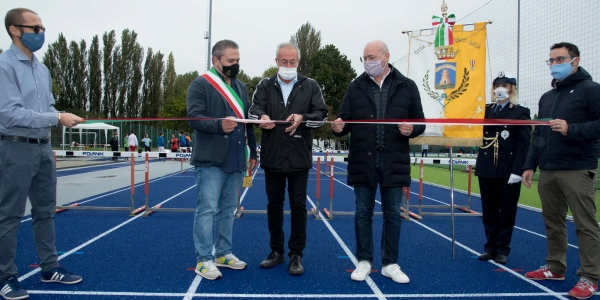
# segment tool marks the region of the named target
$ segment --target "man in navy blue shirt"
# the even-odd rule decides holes
[[[32,207],[31,212],[35,246],[40,259],[41,281],[73,284],[82,281],[81,277],[70,273],[58,266],[55,242],[54,214],[56,203],[56,173],[52,151],[49,141],[50,128],[59,124],[70,127],[86,121],[76,115],[57,111],[54,107],[55,102],[52,93],[52,82],[49,71],[36,57],[33,53],[41,48],[44,42],[45,29],[39,16],[29,9],[18,8],[9,11],[5,18],[6,29],[13,42],[9,49],[0,54],[0,251],[0,294],[6,299],[23,299],[28,297],[28,293],[19,282],[15,261],[17,245],[17,231],[25,211],[28,196]]]

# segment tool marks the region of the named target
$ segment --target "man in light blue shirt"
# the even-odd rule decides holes
[[[29,9],[10,9],[5,18],[6,29],[13,43],[8,50],[0,54],[0,294],[6,299],[20,299],[27,298],[28,294],[18,281],[17,267],[15,263],[17,244],[17,231],[25,211],[28,196],[32,207],[31,212],[35,245],[40,261],[41,281],[71,284],[81,282],[81,277],[70,273],[58,266],[55,242],[54,213],[56,202],[56,173],[53,154],[49,141],[50,127],[60,124],[70,128],[86,120],[69,113],[58,112],[54,107],[55,101],[51,93],[52,83],[49,70],[32,54],[43,46],[45,29],[39,16]]]
[[[297,79],[297,74],[293,79],[292,81],[288,81],[287,83],[281,80],[281,79],[278,75],[277,78],[278,82],[280,86],[282,92],[282,96],[284,101],[284,105],[287,106],[288,99],[293,87],[298,80]]]

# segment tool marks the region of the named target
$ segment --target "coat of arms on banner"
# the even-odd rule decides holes
[[[455,87],[456,77],[456,62],[450,62],[446,63],[435,63],[435,90],[453,89]]]
[[[433,28],[413,31],[409,33],[410,45],[408,77],[414,80],[418,85],[426,118],[480,119],[484,117],[485,99],[486,23],[475,23],[472,30],[465,30],[463,25],[455,24],[456,20],[454,14],[446,14],[447,7],[444,1],[442,8],[442,17],[432,16],[432,22]],[[428,125],[423,137],[458,138],[457,144],[467,145],[471,141],[480,142],[482,134],[481,126],[433,125]],[[429,138],[429,143],[436,143]],[[474,62],[478,62],[477,69]]]

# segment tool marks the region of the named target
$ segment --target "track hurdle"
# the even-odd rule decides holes
[[[427,216],[445,216],[478,217],[482,214],[470,209],[470,201],[472,178],[472,163],[476,162],[473,160],[467,160],[469,172],[468,191],[468,201],[467,205],[458,205],[453,203],[450,205],[426,205],[422,204],[423,192],[423,181],[424,163],[424,159],[421,159],[419,177],[419,203],[416,205],[409,205],[408,208],[418,208],[418,217]],[[451,212],[440,212],[422,211],[425,209],[451,209]],[[451,200],[453,200],[454,193],[453,192],[453,183],[451,180]],[[436,163],[441,164],[441,160],[437,159],[427,159]],[[454,213],[453,208],[464,211],[464,213]],[[450,166],[452,166],[453,162],[449,162]]]
[[[320,177],[321,173],[320,169],[321,159],[319,156],[317,159],[317,164],[316,171],[317,169],[316,176],[316,195],[315,193],[316,201],[316,209],[311,207],[311,211],[315,220],[321,220],[319,213],[320,209]]]
[[[334,182],[334,159],[335,158],[331,157],[331,161],[328,168],[329,172],[329,183],[330,189],[329,193],[330,201],[329,209],[328,211],[327,208],[322,209],[327,217],[328,220],[333,220],[333,202]]]
[[[129,211],[129,216],[135,216],[134,212],[135,210],[134,202],[135,184],[135,168],[135,162],[134,153],[131,153],[131,193],[131,207],[112,207],[90,206],[71,205],[65,206],[56,206],[56,211],[61,212],[65,210],[99,210],[122,211]],[[86,151],[62,151],[54,151],[55,161],[57,155],[68,156],[72,157],[77,156],[85,156],[83,153]],[[121,156],[119,151],[119,155],[114,155],[115,152],[106,152],[107,154],[110,153],[110,157],[117,156]],[[105,156],[103,151],[103,156]]]

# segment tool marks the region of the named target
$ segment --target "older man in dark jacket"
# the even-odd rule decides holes
[[[275,61],[278,67],[278,74],[262,80],[258,85],[253,97],[253,104],[250,110],[251,118],[265,120],[287,120],[289,123],[278,123],[274,122],[262,123],[261,150],[261,167],[265,170],[266,190],[268,201],[267,209],[271,254],[259,264],[263,268],[271,268],[284,261],[283,207],[285,198],[286,179],[288,183],[288,193],[290,201],[292,229],[288,244],[290,260],[288,270],[291,275],[299,275],[305,273],[301,261],[306,243],[306,195],[308,172],[312,165],[312,130],[321,127],[327,118],[327,109],[318,84],[313,80],[296,72],[300,57],[300,51],[296,45],[289,43],[282,43],[277,48]]]
[[[577,272],[580,280],[568,294],[574,298],[585,299],[596,293],[600,276],[600,228],[596,219],[595,189],[600,148],[600,84],[593,81],[589,73],[579,66],[580,54],[576,46],[569,43],[558,43],[551,46],[550,58],[546,61],[551,68],[553,89],[545,93],[539,101],[539,118],[550,118],[549,126],[536,126],[531,146],[524,166],[523,183],[530,188],[535,169],[539,166],[540,172],[538,186],[542,207],[542,212],[546,226],[547,246],[547,265],[524,275],[534,280],[564,280],[567,267],[566,255],[567,245],[567,235],[566,218],[569,207],[575,223],[581,264]]]
[[[355,232],[357,241],[356,255],[359,263],[351,277],[355,281],[364,281],[370,272],[373,259],[372,219],[375,202],[375,193],[379,184],[384,218],[382,242],[382,275],[389,277],[399,283],[408,283],[409,279],[397,265],[401,224],[400,207],[402,195],[402,187],[410,186],[410,155],[409,139],[422,134],[425,129],[425,125],[395,124],[386,125],[342,123],[346,120],[411,119],[420,119],[424,118],[419,92],[416,84],[388,63],[390,55],[386,44],[381,41],[372,41],[366,45],[363,56],[365,71],[349,85],[340,107],[337,122],[331,124],[335,136],[343,136],[351,132],[350,149],[348,157],[348,184],[354,186],[356,198]]]

